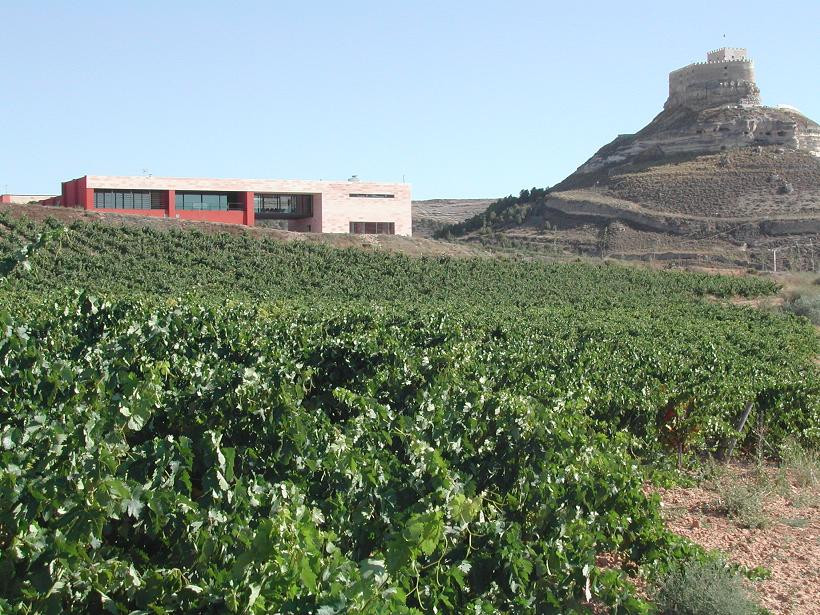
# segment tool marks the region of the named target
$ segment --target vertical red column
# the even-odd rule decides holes
[[[168,218],[176,218],[175,203],[175,189],[171,189],[166,191],[165,197],[166,201],[166,214]]]
[[[78,204],[86,210],[90,210],[94,208],[94,190],[87,187],[87,175],[78,180],[77,197]]]
[[[254,192],[244,192],[244,209],[243,224],[250,226],[254,226],[255,222],[254,201]]]
[[[75,180],[69,180],[65,185],[65,191],[66,201],[69,207],[77,207],[75,184]]]

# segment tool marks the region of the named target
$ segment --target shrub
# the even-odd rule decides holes
[[[811,451],[804,449],[794,438],[788,438],[782,443],[780,453],[782,464],[791,474],[799,487],[812,487],[820,484],[820,459],[815,451]]]
[[[746,590],[740,577],[720,561],[702,562],[694,560],[682,565],[665,576],[660,582],[654,598],[660,615],[756,615],[763,612]]]
[[[760,529],[768,526],[768,519],[763,511],[763,495],[758,489],[741,484],[731,483],[718,486],[719,495],[715,508],[735,520],[740,527],[751,529]]]
[[[814,325],[820,325],[820,295],[800,295],[788,300],[784,306],[785,310],[799,316],[807,317]]]

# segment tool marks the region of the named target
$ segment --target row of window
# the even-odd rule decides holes
[[[94,208],[119,209],[162,209],[163,207],[159,193],[148,191],[141,191],[95,190],[94,195]]]
[[[394,194],[389,194],[367,193],[350,193],[349,196],[351,198],[394,198]]]
[[[119,209],[163,209],[160,192],[134,190],[130,191],[102,190],[95,190],[94,199],[94,208]],[[312,216],[312,195],[264,194],[255,194],[254,199],[254,208],[256,213],[269,213],[292,214],[307,217]],[[236,201],[236,197],[227,193],[202,193],[176,192],[175,197],[175,207],[181,210],[199,210],[214,211],[243,208],[242,204]],[[349,232],[353,234],[395,234],[395,222],[357,222],[350,221]],[[365,196],[388,196],[392,199],[393,195],[361,195]]]
[[[229,195],[228,193],[206,193],[176,192],[175,197],[175,209],[187,210],[225,211],[231,209],[242,209],[244,206],[239,200],[238,196]]]
[[[296,215],[306,217],[312,216],[313,195],[291,194],[255,194],[254,199],[254,209],[256,213],[287,214]]]
[[[395,234],[395,222],[351,222],[349,227],[352,234],[387,234],[391,235]]]

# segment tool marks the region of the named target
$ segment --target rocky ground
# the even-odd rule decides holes
[[[720,550],[730,561],[752,568],[761,566],[771,571],[771,578],[749,583],[763,605],[773,613],[781,615],[803,615],[820,614],[820,484],[816,473],[812,479],[804,470],[787,469],[770,465],[759,466],[750,463],[734,463],[719,469],[698,487],[658,489],[668,526],[675,532],[688,538],[707,548]],[[738,512],[727,512],[726,502],[746,506]]]

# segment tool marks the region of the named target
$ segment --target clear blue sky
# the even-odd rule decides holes
[[[778,6],[768,2],[585,2],[569,3],[480,1],[212,2],[95,1],[63,2],[0,0],[2,48],[0,55],[0,191],[49,194],[59,190],[59,181],[87,174],[153,175],[329,179],[362,178],[413,183],[414,198],[503,196],[526,187],[556,184],[616,134],[636,131],[658,114],[666,97],[668,71],[705,57],[705,51],[725,45],[747,47],[755,62],[764,104],[792,104],[816,121],[820,120],[820,1],[798,0]]]

